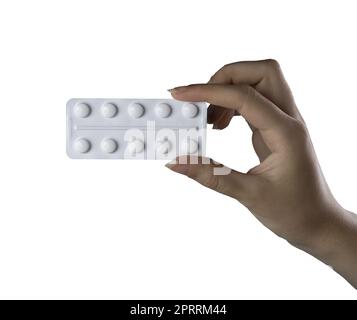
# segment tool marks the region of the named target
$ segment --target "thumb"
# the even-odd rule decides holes
[[[206,187],[234,198],[245,204],[246,204],[249,198],[252,198],[252,193],[256,190],[255,186],[257,177],[242,173],[227,167],[210,159],[211,158],[192,156],[180,156],[165,165],[171,170],[181,174],[185,175]]]

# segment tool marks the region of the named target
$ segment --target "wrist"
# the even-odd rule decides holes
[[[337,205],[324,211],[322,216],[326,217],[316,230],[316,233],[310,242],[302,249],[328,265],[345,278],[355,287],[357,287],[357,216],[354,214],[346,210],[337,204]]]

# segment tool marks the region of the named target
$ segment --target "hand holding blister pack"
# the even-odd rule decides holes
[[[206,127],[206,105],[202,102],[184,102],[171,99],[70,99],[67,104],[67,153],[70,158],[81,159],[161,159],[170,160],[179,155],[205,155]]]

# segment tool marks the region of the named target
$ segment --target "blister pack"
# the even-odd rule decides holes
[[[66,145],[68,157],[76,159],[162,159],[169,160],[179,155],[205,155],[206,127],[206,104],[202,102],[184,102],[171,99],[70,99],[67,104],[66,114],[67,128],[67,141]]]

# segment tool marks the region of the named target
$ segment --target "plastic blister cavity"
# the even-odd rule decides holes
[[[179,155],[205,155],[206,128],[206,104],[202,102],[183,102],[175,100],[159,99],[70,99],[67,104],[67,153],[70,158],[84,159],[172,159]]]

